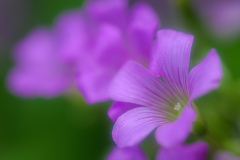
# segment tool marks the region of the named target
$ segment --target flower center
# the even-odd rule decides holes
[[[187,103],[186,101],[172,101],[173,102],[167,105],[168,110],[167,112],[168,114],[167,119],[172,122],[176,120],[181,114],[184,108]]]
[[[179,102],[174,106],[174,110],[179,111],[180,111],[181,107],[182,108],[180,103]]]

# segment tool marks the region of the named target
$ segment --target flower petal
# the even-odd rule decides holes
[[[134,108],[139,107],[139,105],[134,104],[130,103],[120,102],[114,102],[108,111],[108,115],[114,123],[116,121],[119,116],[128,111]]]
[[[218,87],[220,83],[221,78],[223,73],[222,72],[221,61],[215,49],[212,49],[204,60],[192,69],[189,74],[189,86],[190,96],[192,100],[197,98]]]
[[[49,98],[49,97],[53,97],[57,96],[67,90],[71,83],[71,76],[67,73],[62,73],[58,74],[57,71],[45,70],[40,70],[34,67],[22,68],[18,66],[11,71],[8,77],[8,85],[11,91],[16,94],[25,97],[32,97],[37,96]]]
[[[147,158],[142,149],[138,146],[134,146],[132,147],[122,148],[114,147],[109,154],[106,159],[107,160],[147,160]]]
[[[148,70],[138,63],[133,61],[128,61],[118,73],[115,77],[110,87],[110,96],[113,100],[118,101],[133,103],[144,106],[147,106],[155,108],[159,108],[159,106],[164,106],[165,103],[167,103],[166,97],[169,96],[169,92],[163,82],[152,74]]]
[[[65,91],[70,86],[72,77],[72,72],[70,68],[64,64],[56,54],[54,47],[53,38],[51,33],[48,29],[44,28],[35,29],[14,47],[14,57],[16,62],[16,66],[12,70],[8,78],[8,84],[10,89],[15,93],[21,96],[31,97],[32,96],[50,97],[58,95]]]
[[[86,9],[87,13],[98,23],[108,23],[123,27],[124,27],[126,19],[126,15],[124,15],[128,12],[126,11],[127,7],[127,1],[125,0],[102,0],[100,1],[92,1],[87,3]]]
[[[171,123],[166,124],[159,127],[156,131],[156,138],[159,144],[164,147],[171,147],[175,145],[177,145],[181,143],[187,138],[190,133],[193,123],[196,117],[196,114],[193,108],[189,106],[185,106],[184,110],[183,111],[178,119]]]
[[[42,65],[41,67],[45,67],[42,64],[46,63],[49,68],[52,62],[54,66],[57,61],[58,60],[53,61],[53,58],[57,58],[56,57],[54,50],[54,44],[53,37],[50,30],[48,28],[42,27],[38,27],[33,30],[24,38],[14,46],[13,51],[13,57],[17,64],[26,65],[24,64],[36,66],[38,65]]]
[[[149,64],[151,53],[151,45],[159,24],[159,20],[157,15],[152,8],[148,5],[142,2],[143,3],[137,3],[133,5],[131,13],[130,22],[128,29],[129,37],[131,45],[132,51],[139,54],[137,61],[147,65]]]
[[[176,147],[170,148],[166,148],[160,149],[157,155],[157,156],[156,160],[203,160],[206,158],[208,151],[208,145],[205,143],[200,141],[189,145],[181,145]]]
[[[161,77],[166,81],[168,85],[174,89],[176,93],[181,94],[186,93],[187,89],[187,80],[189,65],[191,48],[193,40],[193,36],[185,33],[179,32],[172,30],[160,30],[157,34],[157,38],[154,49],[153,50],[153,59],[151,64],[150,65],[150,70],[151,70],[157,75]]]
[[[118,118],[113,128],[112,134],[113,138],[113,139],[118,146],[119,147],[127,147],[136,145],[142,140],[155,128],[165,123],[163,119],[159,116],[159,112],[157,110],[147,107],[137,107],[125,113]]]
[[[82,13],[79,11],[71,11],[61,14],[55,23],[54,30],[56,45],[57,52],[64,61],[69,63],[73,63],[80,60],[83,55],[84,51],[84,49],[87,45],[87,40],[89,37],[89,32],[86,28],[86,21],[83,17]]]
[[[108,92],[108,88],[113,76],[109,70],[100,67],[90,66],[84,66],[84,68],[82,67],[77,77],[77,85],[79,89],[87,103],[91,104],[94,103],[102,101],[105,101],[109,99]]]
[[[85,98],[88,103],[96,103],[96,102],[108,100],[109,98],[108,92],[110,83],[117,72],[127,60],[128,56],[125,51],[125,49],[123,45],[122,36],[120,32],[116,27],[109,25],[104,24],[99,27],[99,32],[96,38],[96,43],[89,52],[86,60],[82,62],[78,68],[77,86]]]

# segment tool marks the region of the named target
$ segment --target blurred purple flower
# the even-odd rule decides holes
[[[193,2],[193,4],[197,11],[205,22],[210,26],[211,32],[215,33],[217,36],[225,38],[228,37],[232,37],[239,34],[240,32],[240,1],[238,0],[198,0]]]
[[[122,148],[114,147],[109,154],[106,159],[107,160],[146,160],[148,159],[141,148],[137,146],[133,146],[133,147]]]
[[[164,148],[160,149],[157,155],[157,160],[203,160],[206,158],[208,151],[208,146],[206,143],[202,142],[195,142],[195,143],[188,145],[184,145],[176,146],[172,148]],[[225,160],[227,160],[226,158]]]
[[[63,13],[59,15],[55,22],[55,24],[53,28],[53,33],[55,37],[56,49],[56,51],[61,59],[63,61],[70,65],[77,67],[78,63],[81,63],[87,55],[86,50],[88,41],[90,38],[87,27],[86,18],[83,13],[79,10],[71,10]]]
[[[82,10],[73,10],[62,13],[57,19],[52,30],[44,29],[37,29],[30,33],[28,36],[18,43],[14,49],[14,56],[16,64],[12,70],[8,80],[10,89],[15,93],[21,96],[33,96],[52,97],[63,93],[73,84],[76,77],[78,86],[84,97],[87,102],[92,103],[108,100],[108,87],[115,74],[127,60],[132,59],[137,61],[145,65],[148,65],[151,55],[150,56],[151,43],[158,26],[158,20],[157,16],[149,6],[143,3],[138,3],[128,10],[126,1],[122,0],[105,0],[101,1],[89,1]]]
[[[220,151],[222,152],[218,152],[214,157],[214,160],[240,160],[240,157],[238,157],[227,151]]]
[[[190,53],[193,39],[194,36],[171,30],[160,30],[157,35],[157,39],[155,45],[153,62],[150,65],[150,69],[153,73],[149,71],[137,62],[130,61],[123,67],[115,77],[110,88],[110,94],[112,99],[118,102],[134,103],[135,107],[129,104],[129,108],[134,108],[121,115],[117,120],[113,128],[112,136],[116,144],[120,147],[134,146],[146,137],[150,132],[156,128],[156,138],[159,144],[165,147],[169,147],[183,142],[188,135],[191,129],[191,127],[196,117],[196,113],[192,107],[192,101],[200,96],[205,94],[213,89],[217,88],[222,76],[221,62],[216,51],[212,49],[206,58],[189,72]],[[115,113],[111,116],[115,119],[119,116],[118,112],[121,112],[122,106],[121,105],[114,105],[114,109],[108,114]],[[128,110],[127,107],[123,107],[124,111],[122,113]],[[142,107],[136,107],[136,104]]]
[[[90,31],[88,32],[91,37],[93,35],[92,43],[87,51],[87,53],[91,55],[91,59],[87,59],[79,68],[77,81],[78,87],[88,103],[93,103],[101,101],[109,100],[108,89],[112,79],[125,62],[130,59],[137,61],[146,66],[148,66],[151,56],[151,47],[153,38],[158,27],[158,18],[154,11],[146,4],[140,3],[133,5],[131,9],[128,9],[126,1],[122,0],[106,0],[104,1],[92,1],[86,4],[86,11],[91,25],[89,27]]]
[[[64,65],[55,51],[54,46],[54,39],[52,33],[48,29],[44,28],[37,28],[15,46],[13,52],[14,52],[13,56],[15,61],[15,66],[10,73],[8,79],[8,84],[12,92],[19,95],[28,97],[33,96],[51,97],[60,94],[66,90],[70,86],[72,78],[71,71],[68,66]]]
[[[38,96],[43,97],[52,97],[57,96],[67,91],[70,87],[74,85],[74,80],[77,66],[83,59],[83,50],[86,40],[84,35],[86,30],[84,30],[86,26],[84,20],[80,11],[68,11],[60,15],[56,21],[53,29],[52,30],[45,28],[38,28],[29,33],[29,34],[14,47],[13,54],[15,65],[10,74],[9,73],[8,84],[11,91],[18,95],[28,97]]]

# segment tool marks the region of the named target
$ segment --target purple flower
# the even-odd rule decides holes
[[[147,5],[143,3],[137,3],[128,10],[127,1],[121,0],[105,0],[101,1],[89,1],[82,10],[76,10],[65,12],[58,17],[52,30],[42,29],[37,29],[32,32],[24,39],[18,43],[14,50],[16,64],[9,77],[9,86],[12,91],[22,96],[35,96],[50,97],[55,96],[64,92],[72,85],[75,78],[77,77],[77,85],[85,99],[89,103],[93,103],[101,101],[109,100],[108,89],[112,79],[125,62],[130,59],[135,60],[146,66],[148,65],[151,57],[151,47],[153,38],[158,26],[158,18],[154,11]]]
[[[232,37],[239,34],[240,32],[240,1],[238,0],[198,0],[193,2],[193,4],[197,11],[210,28],[211,29],[211,33],[215,33],[218,36],[224,38]]]
[[[240,157],[237,156],[232,154],[233,153],[231,153],[227,151],[222,151],[218,152],[214,157],[214,160],[240,160]]]
[[[146,66],[148,66],[151,56],[151,48],[154,35],[158,27],[158,18],[154,11],[147,5],[143,3],[139,3],[132,6],[131,9],[128,10],[126,1],[118,0],[107,0],[105,1],[93,1],[86,4],[86,14],[88,15],[88,19],[90,26],[89,36],[92,36],[91,44],[87,52],[92,57],[88,59],[79,67],[77,80],[78,88],[88,103],[95,103],[101,101],[109,100],[108,89],[109,91],[109,85],[115,75],[125,62],[131,59],[137,61]]]
[[[60,94],[66,90],[70,86],[72,77],[71,75],[71,71],[68,66],[64,65],[64,64],[59,58],[55,51],[54,46],[54,39],[52,33],[48,29],[44,28],[38,28],[34,30],[26,37],[16,45],[13,52],[14,52],[15,67],[14,67],[9,75],[8,80],[8,84],[12,92],[19,95],[28,97],[33,96],[51,97]]]
[[[14,59],[16,64],[10,73],[8,81],[9,87],[13,92],[21,96],[31,97],[30,96],[53,97],[63,93],[72,86],[75,86],[74,81],[76,70],[88,55],[84,51],[86,50],[87,44],[90,38],[87,34],[87,25],[83,15],[80,11],[75,10],[71,11],[65,12],[58,17],[52,30],[44,28],[38,28],[34,30],[16,45],[14,49]]]
[[[122,148],[114,147],[109,154],[106,159],[107,160],[146,160],[148,159],[141,148],[137,146],[133,146],[133,147]]]
[[[194,36],[171,30],[160,30],[157,34],[157,38],[154,53],[154,57],[150,67],[151,72],[138,63],[137,62],[129,61],[119,72],[115,77],[110,88],[110,94],[112,99],[118,102],[123,102],[136,104],[140,106],[130,110],[120,116],[117,120],[113,128],[112,134],[114,142],[120,147],[133,146],[137,144],[147,136],[150,132],[156,128],[156,138],[159,144],[165,147],[169,147],[183,142],[188,135],[191,129],[191,127],[196,117],[196,113],[192,107],[192,100],[197,98],[218,87],[222,74],[221,62],[216,51],[212,49],[205,59],[189,72],[190,53],[193,39]],[[121,104],[117,107],[116,105],[114,110],[121,110]]]
[[[203,160],[206,158],[208,151],[208,146],[206,143],[202,142],[195,142],[195,143],[188,145],[184,145],[176,146],[172,148],[164,148],[160,149],[157,155],[157,160]]]

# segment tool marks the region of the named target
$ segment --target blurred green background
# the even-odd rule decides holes
[[[82,0],[50,0],[46,1],[38,0],[6,0],[0,1],[1,15],[1,35],[7,35],[0,38],[2,43],[0,57],[0,146],[0,160],[59,160],[102,159],[107,153],[111,147],[111,140],[110,136],[111,128],[111,122],[108,118],[106,113],[108,104],[104,104],[89,106],[85,104],[80,95],[67,96],[63,96],[52,99],[43,99],[39,98],[25,99],[20,98],[13,95],[9,92],[6,86],[6,78],[8,71],[13,64],[11,57],[11,46],[18,41],[32,29],[37,26],[42,25],[50,26],[58,14],[65,10],[74,8],[78,8],[82,5]],[[3,32],[11,32],[6,34]]]
[[[107,116],[107,110],[111,103],[108,102],[89,106],[85,103],[80,94],[63,95],[53,99],[44,99],[40,98],[24,99],[11,94],[6,87],[6,76],[13,63],[11,59],[11,47],[32,29],[37,26],[45,25],[50,27],[53,23],[57,15],[63,11],[70,9],[78,8],[82,5],[83,1],[79,0],[50,0],[46,1],[38,0],[1,0],[0,3],[0,105],[0,160],[72,160],[87,159],[92,160],[103,159],[113,145],[111,138],[111,133],[112,123]],[[218,141],[235,151],[240,150],[240,106],[239,102],[240,98],[240,36],[232,40],[227,41],[223,41],[207,33],[203,23],[193,9],[188,1],[176,1],[174,8],[177,16],[181,15],[180,23],[174,25],[165,20],[163,14],[162,28],[172,28],[190,33],[195,36],[195,40],[192,52],[192,57],[191,66],[193,66],[203,58],[211,48],[216,48],[221,57],[224,68],[224,76],[220,88],[201,98],[195,101],[199,108],[200,112],[206,121],[213,136]],[[147,153],[150,157],[154,157],[157,150],[157,146],[152,137],[142,143]],[[214,153],[214,149],[211,149],[209,157]]]

